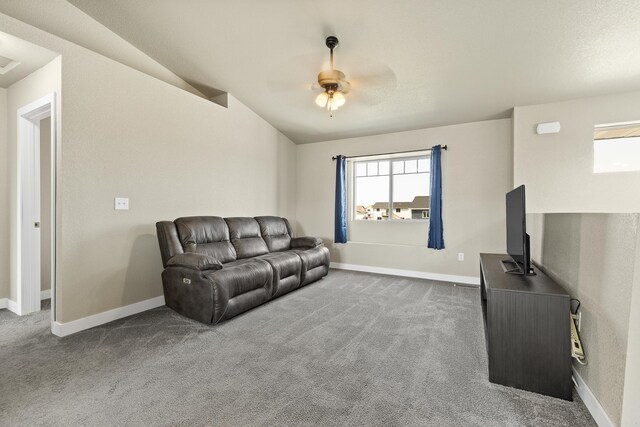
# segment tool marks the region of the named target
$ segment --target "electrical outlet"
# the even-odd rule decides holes
[[[458,253],[458,261],[464,261],[464,253]]]
[[[115,210],[128,210],[129,208],[129,199],[127,198],[116,197],[115,199],[114,206]]]

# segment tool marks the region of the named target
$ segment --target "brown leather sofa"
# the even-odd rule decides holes
[[[166,305],[184,316],[206,323],[214,324],[226,320],[277,297],[326,276],[329,268],[329,251],[318,238],[306,237],[294,238],[288,219],[273,216],[224,218],[211,216],[177,218],[174,222],[163,221],[156,224],[161,254],[164,267],[162,278]]]

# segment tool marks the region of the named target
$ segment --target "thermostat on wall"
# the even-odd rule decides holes
[[[536,131],[536,133],[540,135],[543,134],[552,134],[559,133],[561,126],[559,122],[547,122],[545,123],[541,123],[537,124]]]

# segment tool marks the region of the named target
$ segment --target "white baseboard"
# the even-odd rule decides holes
[[[66,336],[116,320],[158,307],[165,305],[164,295],[159,297],[153,298],[93,315],[69,322],[64,323],[56,322],[52,323],[52,333],[57,336],[62,337]]]
[[[8,298],[0,298],[0,309],[8,309],[12,312],[17,313],[17,304],[13,301]],[[47,290],[41,291],[41,300],[50,299],[51,297],[51,289]]]
[[[614,425],[592,392],[578,373],[574,367],[573,370],[573,377],[576,390],[599,427],[614,427]]]
[[[16,302],[8,298],[7,299],[7,309],[18,315],[21,315],[21,310]]]
[[[360,265],[331,262],[330,266],[331,268],[355,271],[367,272],[381,274],[425,279],[475,285],[480,285],[480,279],[475,277],[467,276],[450,275],[417,271],[397,269]]]

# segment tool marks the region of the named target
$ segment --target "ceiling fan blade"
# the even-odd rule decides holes
[[[339,91],[345,94],[349,93],[351,89],[351,84],[349,81],[345,80],[341,80],[339,83]]]
[[[292,92],[300,90],[319,90],[321,89],[315,80],[318,73],[324,65],[324,60],[327,53],[321,50],[316,53],[293,56],[281,63],[277,66],[267,71],[267,87],[270,92],[278,93],[283,92]]]
[[[373,106],[380,104],[389,99],[382,94],[375,91],[354,91],[347,97],[347,103],[354,104],[354,105]]]
[[[397,80],[394,71],[388,66],[375,59],[345,53],[338,56],[335,68],[345,74],[345,78],[339,82],[340,91],[347,96],[347,103],[368,107],[377,105],[387,101],[397,87]],[[328,56],[326,50],[319,50],[313,53],[293,56],[267,72],[267,89],[276,96],[288,101],[288,105],[293,105],[292,100],[302,103],[310,103],[313,99],[313,93],[318,93],[324,90],[317,81],[318,73],[329,69]]]

